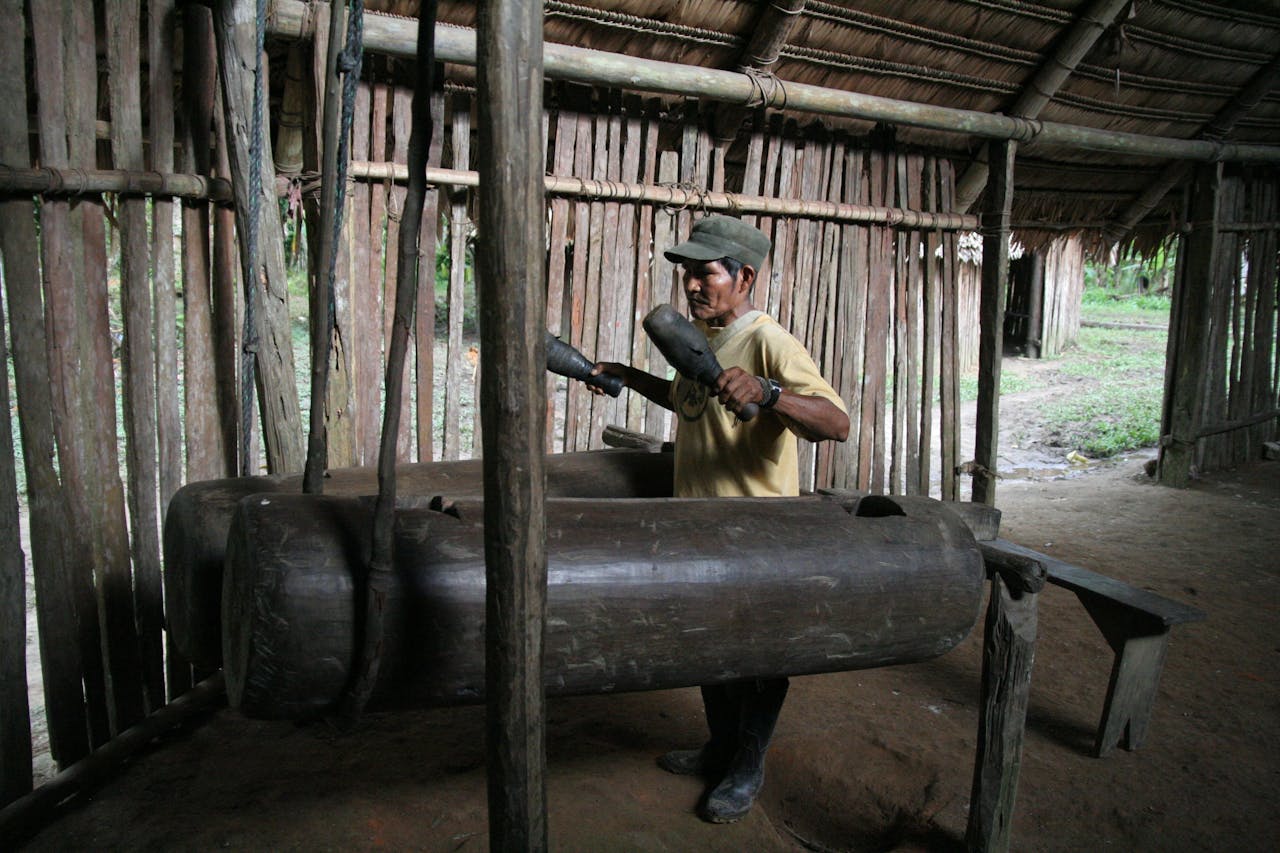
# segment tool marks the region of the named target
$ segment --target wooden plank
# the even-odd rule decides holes
[[[228,477],[237,474],[240,468],[241,436],[244,422],[240,386],[244,302],[239,280],[240,259],[236,236],[236,211],[231,205],[217,205],[212,214],[211,293],[212,321],[220,426],[224,439],[225,464]],[[213,174],[227,180],[232,179],[221,91],[216,80],[216,49],[210,59],[214,99],[212,113],[212,123],[215,133]],[[250,416],[249,452],[256,470],[259,456],[257,448],[259,435],[257,420]],[[209,20],[208,45],[214,49],[212,24]]]
[[[866,244],[865,229],[848,224],[840,224],[840,273],[836,283],[836,309],[838,336],[838,360],[831,381],[848,407],[851,425],[860,423],[860,391],[859,371],[862,363],[862,345],[865,322],[865,264]],[[833,487],[850,489],[856,482],[857,438],[854,434],[850,440],[836,445],[833,463]],[[856,203],[865,188],[861,168],[863,155],[860,150],[846,149],[841,166],[845,173],[842,182],[842,201]]]
[[[67,547],[78,538],[68,519],[62,486],[54,466],[55,454],[51,368],[46,342],[39,253],[41,246],[32,199],[8,195],[0,200],[0,258],[8,306],[18,419],[27,489],[32,569],[36,595],[36,617],[41,640],[41,663],[46,714],[52,754],[58,763],[71,764],[89,752],[86,708],[83,698],[79,638],[74,590],[82,582]],[[18,164],[31,163],[28,133],[25,44],[0,53],[0,161]],[[67,203],[47,198],[41,204],[41,230],[46,241],[67,234]],[[46,83],[49,29],[42,25],[34,29],[37,83]],[[5,0],[1,7],[8,20],[22,21],[22,0]],[[46,257],[56,263],[44,270],[49,277],[65,274],[64,253],[49,252]],[[2,759],[5,799],[9,799],[9,759]],[[4,642],[5,647],[25,654],[25,630],[17,643]],[[3,540],[17,544],[19,537],[6,535]],[[49,116],[41,114],[41,125]]]
[[[121,255],[120,275],[123,323],[122,365],[123,407],[128,478],[127,500],[132,558],[132,600],[138,647],[142,668],[140,674],[148,711],[165,704],[162,634],[163,614],[157,498],[155,348],[146,198],[119,199]],[[106,8],[108,77],[111,115],[111,145],[114,168],[143,171],[141,80],[141,10],[139,0],[108,0]]]
[[[1037,635],[1038,593],[1025,592],[1015,598],[999,574],[993,577],[984,636],[982,684],[982,703],[979,713],[978,741],[965,842],[967,849],[977,851],[1004,851],[1009,849],[1012,825]]]
[[[782,220],[782,275],[778,293],[775,318],[787,330],[794,330],[792,318],[794,293],[800,273],[801,266],[807,257],[804,242],[804,220],[797,222],[793,219]],[[804,194],[804,180],[807,150],[794,143],[789,148],[784,140],[783,155],[780,164],[779,193],[787,192],[787,197],[802,198]]]
[[[448,338],[443,451],[443,459],[450,460],[461,458],[461,418],[463,381],[472,375],[466,366],[463,338],[463,322],[465,307],[466,250],[470,222],[467,215],[466,191],[457,190],[451,196],[449,225],[450,243],[450,274],[448,288]],[[454,168],[469,168],[471,119],[469,97],[456,94],[450,106]]]
[[[784,258],[780,244],[781,232],[773,216],[758,216],[757,227],[771,239],[772,248],[766,276],[757,286],[757,292],[754,298],[754,306],[777,319],[776,305],[781,284],[781,271]],[[781,129],[782,115],[774,115],[770,120],[770,131],[767,137],[767,151],[763,176],[759,191],[761,195],[772,196],[779,184],[778,171],[782,153],[781,149],[784,139]]]
[[[288,311],[288,290],[284,267],[281,224],[274,186],[275,172],[268,144],[256,164],[251,156],[250,128],[253,112],[255,50],[254,21],[234,12],[235,0],[220,0],[215,5],[215,35],[219,51],[224,117],[226,122],[238,221],[247,227],[238,228],[244,280],[254,283],[257,345],[255,356],[257,382],[261,388],[262,436],[270,472],[301,471],[305,461],[301,413],[297,394]],[[259,169],[258,224],[258,268],[248,269],[248,228],[250,204],[250,169]],[[269,130],[269,122],[264,114],[262,125]]]
[[[980,337],[980,354],[974,459],[976,466],[973,476],[973,501],[995,505],[999,427],[999,390],[1003,349],[1005,301],[1007,295],[1009,238],[1009,220],[1013,194],[1013,170],[1017,143],[995,142],[990,147],[990,177],[984,199],[983,226]]]
[[[490,844],[495,849],[543,851],[548,848],[545,767],[545,705],[542,666],[547,594],[544,446],[545,224],[543,136],[536,131],[542,115],[542,6],[513,0],[499,0],[480,9],[478,33],[480,132],[480,216],[479,287],[483,289],[482,348],[491,366],[484,371],[481,407],[486,413],[485,435],[486,693],[486,742]]]
[[[836,337],[836,306],[835,293],[839,270],[838,246],[841,226],[834,222],[823,222],[821,259],[817,274],[817,296],[813,303],[810,322],[812,345],[811,352],[823,375],[830,382],[836,382],[838,367]],[[838,203],[842,196],[844,173],[844,144],[842,139],[834,139],[829,145],[824,170],[826,177],[825,198]],[[814,463],[811,488],[826,487],[833,485],[832,467],[836,442],[826,441],[813,446]]]

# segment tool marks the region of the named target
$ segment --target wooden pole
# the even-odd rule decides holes
[[[1048,145],[1172,159],[1280,161],[1280,147],[1260,144],[1226,143],[1150,136],[945,107],[928,105],[785,81],[760,102],[760,87],[747,75],[559,45],[547,45],[543,70],[547,78],[620,89],[635,90],[836,116],[968,134],[992,139],[1033,140]],[[365,29],[366,51],[410,57],[415,38],[413,21],[371,13]],[[449,26],[436,31],[436,49],[438,60],[474,66],[477,61],[476,37],[472,30]],[[273,35],[296,39],[306,37],[307,5],[299,0],[276,0],[270,29]]]
[[[490,848],[494,850],[547,850],[544,707],[542,664],[547,575],[544,502],[545,387],[544,383],[545,273],[542,108],[542,5],[514,0],[488,0],[480,6],[478,60],[480,208],[479,237],[481,346],[486,363],[481,382],[485,496],[487,753]]]
[[[254,360],[262,413],[262,430],[269,471],[275,473],[303,470],[305,459],[302,437],[302,421],[296,386],[288,312],[288,290],[284,267],[281,224],[274,188],[275,173],[269,146],[265,141],[257,159],[253,159],[251,129],[254,106],[256,36],[255,17],[250,0],[218,0],[214,9],[215,30],[233,184],[236,199],[237,225],[247,297],[255,300],[257,350],[243,355]],[[254,268],[249,258],[250,209],[256,204],[259,212],[257,219],[259,262]],[[259,199],[251,198],[251,169],[259,170],[261,177]],[[268,124],[264,114],[263,128]]]
[[[1209,337],[1210,309],[1219,265],[1219,192],[1222,176],[1221,163],[1198,168],[1192,187],[1191,220],[1197,224],[1182,238],[1174,287],[1167,356],[1161,448],[1158,463],[1158,478],[1166,485],[1185,487],[1191,482],[1198,461],[1197,439],[1204,417],[1206,386],[1204,379],[1209,366]]]
[[[977,465],[973,481],[972,497],[973,501],[995,505],[999,417],[999,393],[1010,232],[1009,225],[1013,191],[1013,171],[1016,142],[1003,141],[991,144],[992,166],[991,184],[983,217],[983,249],[980,321],[979,386],[976,423],[975,458]]]

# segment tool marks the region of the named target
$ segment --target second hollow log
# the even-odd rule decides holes
[[[164,532],[166,623],[180,653],[191,663],[212,668],[221,666],[220,602],[227,535],[237,503],[248,495],[259,493],[301,493],[301,475],[231,478],[187,484],[174,495],[166,514]],[[546,463],[548,497],[618,498],[670,497],[672,490],[673,454],[614,449],[548,455]],[[481,459],[409,464],[398,468],[400,494],[428,496],[447,493],[456,496],[479,496],[483,490]],[[372,495],[378,492],[377,471],[369,466],[329,470],[325,480],[325,492],[334,495]]]
[[[972,631],[983,598],[984,562],[970,531],[954,514],[880,499],[857,509],[880,517],[851,515],[835,497],[621,500],[552,499],[547,501],[548,611],[544,669],[545,688],[552,694],[621,692],[875,667],[930,659],[951,649]],[[330,711],[350,679],[359,627],[356,623],[372,502],[359,499],[278,494],[251,497],[239,503],[229,536],[223,599],[224,667],[231,704],[249,716],[300,719]],[[481,701],[484,688],[485,571],[481,500],[467,499],[397,510],[394,582],[389,598],[383,663],[372,701],[383,706],[438,705]]]

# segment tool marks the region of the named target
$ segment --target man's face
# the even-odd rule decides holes
[[[741,314],[749,293],[750,282],[746,274],[750,267],[743,267],[736,276],[730,276],[720,261],[700,261],[687,259],[682,262],[684,291],[692,316],[712,326],[725,326]]]

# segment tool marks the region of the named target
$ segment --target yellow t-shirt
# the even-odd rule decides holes
[[[742,424],[704,387],[677,374],[672,384],[670,401],[677,416],[674,493],[676,497],[794,496],[799,494],[797,439],[789,419],[765,409],[753,420]],[[801,395],[825,397],[843,411],[847,410],[842,400],[823,377],[803,345],[769,316],[754,310],[722,329],[708,327],[699,320],[694,324],[706,334],[722,368],[739,367],[750,374],[776,379],[784,389]]]

